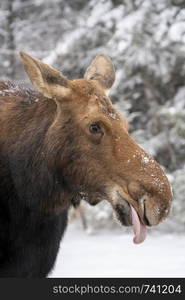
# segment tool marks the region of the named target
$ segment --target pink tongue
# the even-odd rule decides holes
[[[141,223],[139,219],[138,215],[135,209],[131,206],[132,221],[134,234],[135,234],[133,241],[136,244],[142,243],[145,240],[147,232],[146,226],[142,224]]]

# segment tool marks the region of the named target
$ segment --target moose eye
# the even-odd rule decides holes
[[[89,128],[90,133],[95,134],[97,134],[102,133],[101,128],[101,127],[98,123],[94,123],[90,125]]]

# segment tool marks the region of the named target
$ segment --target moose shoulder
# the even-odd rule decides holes
[[[35,87],[35,91],[18,87],[9,82],[0,82],[0,239],[0,277],[45,277],[52,270],[57,254],[60,241],[67,224],[67,211],[72,204],[77,205],[80,201],[80,195],[85,193],[87,202],[94,205],[104,199],[110,203],[121,223],[126,226],[133,225],[135,234],[134,243],[140,243],[146,238],[146,226],[156,225],[168,215],[172,199],[170,186],[167,178],[157,162],[140,148],[128,134],[127,121],[124,116],[113,107],[107,93],[113,84],[115,76],[114,68],[110,59],[105,55],[98,55],[88,68],[83,79],[69,80],[63,76],[61,72],[26,54],[21,51],[21,58],[27,74]]]

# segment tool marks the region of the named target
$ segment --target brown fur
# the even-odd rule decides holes
[[[114,70],[110,60],[104,55],[99,55],[85,73],[85,78],[71,81],[66,78],[58,71],[22,52],[21,55],[24,66],[37,92],[16,86],[9,82],[0,82],[0,126],[1,130],[0,141],[0,197],[2,203],[6,208],[10,222],[8,226],[9,233],[15,227],[20,225],[12,210],[15,205],[17,214],[25,210],[28,219],[27,209],[35,215],[29,220],[35,222],[28,231],[33,227],[38,229],[37,220],[47,223],[45,218],[55,218],[55,222],[59,222],[60,217],[56,217],[66,211],[71,204],[77,205],[82,197],[91,204],[95,204],[104,199],[108,200],[117,211],[123,225],[131,225],[130,204],[134,207],[138,214],[141,222],[148,225],[155,225],[165,218],[169,212],[172,197],[169,183],[162,169],[128,134],[128,123],[125,117],[115,109],[107,95],[107,91],[111,86],[115,77]],[[34,246],[34,236],[32,232],[32,241]],[[54,243],[50,234],[49,240]],[[35,269],[36,274],[42,273]],[[41,235],[45,233],[44,226]],[[61,239],[57,238],[57,245]],[[26,244],[24,238],[22,243]],[[47,250],[49,246],[45,246]]]
[[[92,157],[96,157],[95,161],[91,163],[85,173],[90,173],[92,168],[94,173],[89,184],[93,187],[93,180],[99,175],[99,182],[104,182],[104,185],[113,185],[114,182],[125,186],[132,182],[136,182],[140,183],[144,190],[150,193],[158,193],[159,197],[157,201],[160,201],[162,194],[162,201],[166,204],[170,196],[169,186],[166,177],[157,163],[152,160],[132,139],[128,134],[127,127],[127,120],[118,112],[114,108],[104,92],[96,82],[80,79],[71,81],[71,91],[70,98],[63,98],[61,103],[58,104],[58,112],[56,104],[39,94],[13,86],[11,83],[1,83],[1,89],[5,94],[0,98],[1,125],[2,131],[1,140],[9,144],[15,143],[17,135],[21,134],[25,124],[31,119],[31,124],[29,129],[29,133],[33,132],[38,126],[38,118],[47,111],[46,118],[52,123],[46,135],[45,140],[47,144],[47,152],[52,152],[54,147],[60,146],[56,140],[61,142],[64,138],[62,128],[66,121],[70,119],[72,130],[76,129],[81,139],[82,152],[84,156],[83,161],[86,169],[89,161],[89,156],[86,157],[84,153],[91,153]],[[89,135],[86,131],[87,124],[97,121],[102,123],[106,134],[103,146],[94,136]],[[76,163],[69,172],[78,186],[84,185],[84,176],[83,171],[79,172],[81,163],[76,160]],[[137,204],[132,199],[132,205],[139,211]],[[142,161],[145,158],[151,162],[146,165]],[[18,107],[22,108],[21,113],[21,117],[18,113]],[[124,187],[124,191],[128,194],[128,187]],[[155,179],[163,184],[157,185]],[[67,147],[64,152],[70,152]],[[66,173],[69,168],[66,166]],[[109,173],[109,178],[105,179]],[[28,138],[32,139],[31,134]],[[4,130],[3,126],[7,127]],[[71,130],[69,125],[68,130]],[[96,144],[99,144],[98,149]]]

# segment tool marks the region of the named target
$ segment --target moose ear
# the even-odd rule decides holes
[[[84,78],[90,80],[94,80],[98,82],[106,92],[107,94],[108,92],[112,86],[115,80],[115,70],[113,64],[111,60],[108,56],[104,54],[101,54],[95,57],[95,58],[87,69],[85,73]]]
[[[70,92],[70,84],[68,79],[63,76],[61,72],[53,68],[39,60],[34,58],[27,54],[23,52],[20,52],[20,54],[25,70],[27,74],[37,91],[44,95],[45,97],[50,98],[64,97],[65,96]]]

